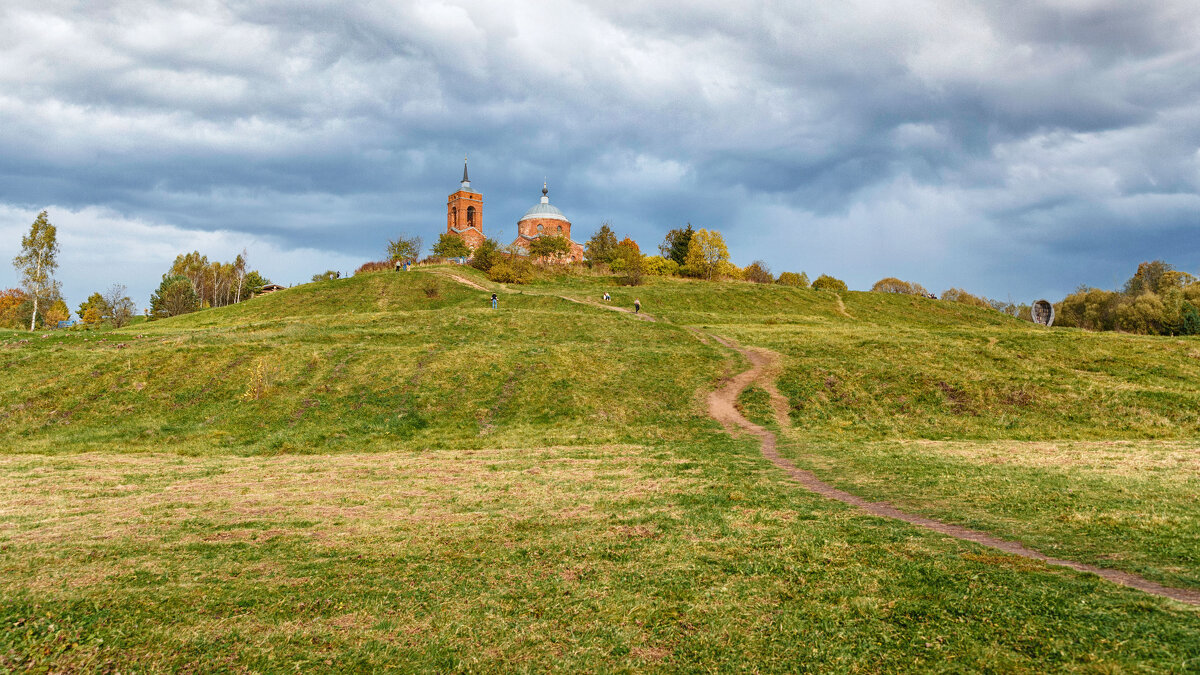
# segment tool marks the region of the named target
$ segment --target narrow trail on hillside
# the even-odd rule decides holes
[[[628,308],[592,301],[575,299],[567,296],[557,295],[556,297],[570,302],[628,314],[638,319],[646,321],[657,322],[657,318],[644,312],[635,312]]]
[[[479,284],[464,277],[447,272],[435,271],[431,271],[428,272],[441,276],[446,277],[458,283],[474,289],[486,292],[493,292],[492,289],[489,289]],[[503,287],[501,290],[507,292],[510,290]]]
[[[736,408],[736,400],[741,391],[753,383],[773,391],[774,386],[768,373],[777,366],[779,355],[763,350],[746,348],[719,337],[710,335],[717,342],[740,353],[750,361],[751,368],[735,376],[708,397],[709,413],[731,432],[739,427],[760,439],[763,455],[792,478],[810,491],[861,509],[871,515],[899,520],[962,540],[969,541],[1015,555],[1094,574],[1111,582],[1191,605],[1200,605],[1200,591],[1164,586],[1134,574],[1051,557],[1026,547],[1018,542],[1003,539],[989,534],[902,511],[885,502],[872,502],[839,489],[817,478],[813,473],[799,468],[777,451],[775,434],[745,418]],[[771,397],[778,421],[784,426],[787,422],[774,398],[779,395],[776,390]]]
[[[848,312],[846,308],[843,300],[839,294],[835,293],[836,302],[835,305],[835,310],[841,315],[847,318],[853,319],[856,318]]]
[[[858,508],[872,515],[898,520],[961,540],[972,542],[1007,553],[1082,572],[1091,573],[1117,584],[1194,606],[1200,606],[1200,591],[1166,586],[1134,574],[1048,556],[1014,541],[1003,539],[989,534],[903,511],[885,502],[872,502],[837,488],[821,480],[812,472],[801,469],[778,452],[776,435],[769,430],[748,420],[736,409],[737,396],[751,384],[756,384],[768,392],[777,422],[782,426],[788,426],[788,403],[775,386],[780,356],[768,350],[744,347],[730,340],[690,327],[684,328],[703,342],[715,341],[726,348],[738,352],[750,362],[751,367],[729,379],[723,386],[707,395],[708,413],[732,433],[739,428],[759,438],[763,456],[805,488],[817,494]],[[657,318],[644,313],[636,314],[631,309],[558,295],[553,295],[566,301],[624,313],[642,320],[656,322]],[[448,277],[467,286],[487,292],[491,290],[460,276],[444,273]],[[851,318],[840,298],[836,296],[839,313]]]
[[[658,319],[644,312],[635,312],[631,309],[599,302],[574,298],[563,295],[536,293],[530,293],[530,295],[541,295],[558,298],[573,303],[629,314],[641,320],[654,322]],[[430,273],[445,277],[465,286],[486,292],[499,292],[512,293],[512,289],[498,284],[498,291],[491,289],[464,277],[448,272],[429,270]]]

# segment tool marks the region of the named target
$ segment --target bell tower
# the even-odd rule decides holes
[[[472,251],[482,244],[485,238],[482,231],[482,195],[471,189],[467,166],[467,160],[464,156],[464,169],[460,189],[449,195],[447,206],[447,232],[461,237]]]

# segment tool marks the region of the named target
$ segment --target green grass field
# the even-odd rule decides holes
[[[389,668],[406,672],[615,671],[877,672],[881,671],[1184,672],[1200,669],[1200,615],[1195,608],[862,513],[803,491],[763,458],[751,437],[731,437],[705,413],[704,395],[745,365],[738,356],[689,332],[698,329],[782,354],[778,385],[790,403],[790,425],[776,428],[761,388],[743,392],[741,410],[778,430],[782,451],[831,482],[861,495],[1015,539],[1051,554],[1139,573],[1166,584],[1199,589],[1197,414],[1200,341],[1036,329],[993,312],[904,297],[660,279],[633,290],[596,277],[565,277],[504,290],[468,268],[381,274],[306,285],[222,309],[112,330],[0,335],[0,670],[340,672]],[[625,307],[639,297],[654,323],[559,298],[597,301],[606,289]],[[487,294],[434,273],[448,270],[502,292],[499,310],[487,307]]]

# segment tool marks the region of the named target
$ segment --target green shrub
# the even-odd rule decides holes
[[[848,291],[848,288],[844,281],[822,273],[812,284],[812,288],[816,290],[823,290],[837,292]]]
[[[513,258],[506,260],[502,259],[492,265],[488,272],[488,278],[494,282],[524,284],[529,283],[535,279],[535,271],[533,265],[527,260],[520,258]]]
[[[972,306],[988,309],[992,308],[991,303],[985,298],[979,297],[959,288],[952,288],[943,292],[940,299],[944,301],[956,302]]]
[[[782,272],[776,280],[776,284],[804,288],[808,288],[810,283],[806,273],[802,272],[798,274],[793,272]]]
[[[928,291],[922,286],[914,282],[907,282],[894,277],[887,277],[876,282],[871,289],[872,292],[879,292],[912,295],[919,295],[924,296],[928,295]]]
[[[671,259],[660,256],[644,256],[644,269],[646,274],[654,276],[673,276],[679,273],[680,267],[678,263]]]
[[[482,271],[488,272],[494,264],[502,260],[502,256],[499,243],[495,239],[487,238],[480,246],[476,248],[469,264],[473,267]]]
[[[769,284],[775,282],[775,279],[766,263],[762,261],[756,260],[742,270],[742,275],[744,280],[756,283]]]

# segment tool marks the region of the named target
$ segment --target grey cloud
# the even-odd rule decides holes
[[[0,13],[0,204],[29,209],[52,203],[197,231],[243,232],[283,250],[322,249],[344,256],[375,256],[387,234],[405,229],[436,237],[463,153],[471,153],[472,178],[486,194],[485,228],[509,233],[547,176],[555,199],[585,234],[608,217],[652,251],[666,229],[689,221],[725,230],[739,263],[762,257],[781,269],[824,265],[864,284],[914,264],[935,231],[942,238],[925,267],[940,265],[949,283],[994,295],[1037,288],[1066,292],[1099,266],[1132,268],[1143,257],[1166,257],[1186,268],[1200,267],[1192,199],[1200,187],[1197,49],[1200,10],[1191,3],[1055,2],[963,3],[928,0],[905,6],[865,1],[819,6],[777,2],[619,3],[315,3],[16,3]],[[1033,275],[1016,272],[1024,260],[1060,261]],[[792,242],[786,251],[763,231]]]

